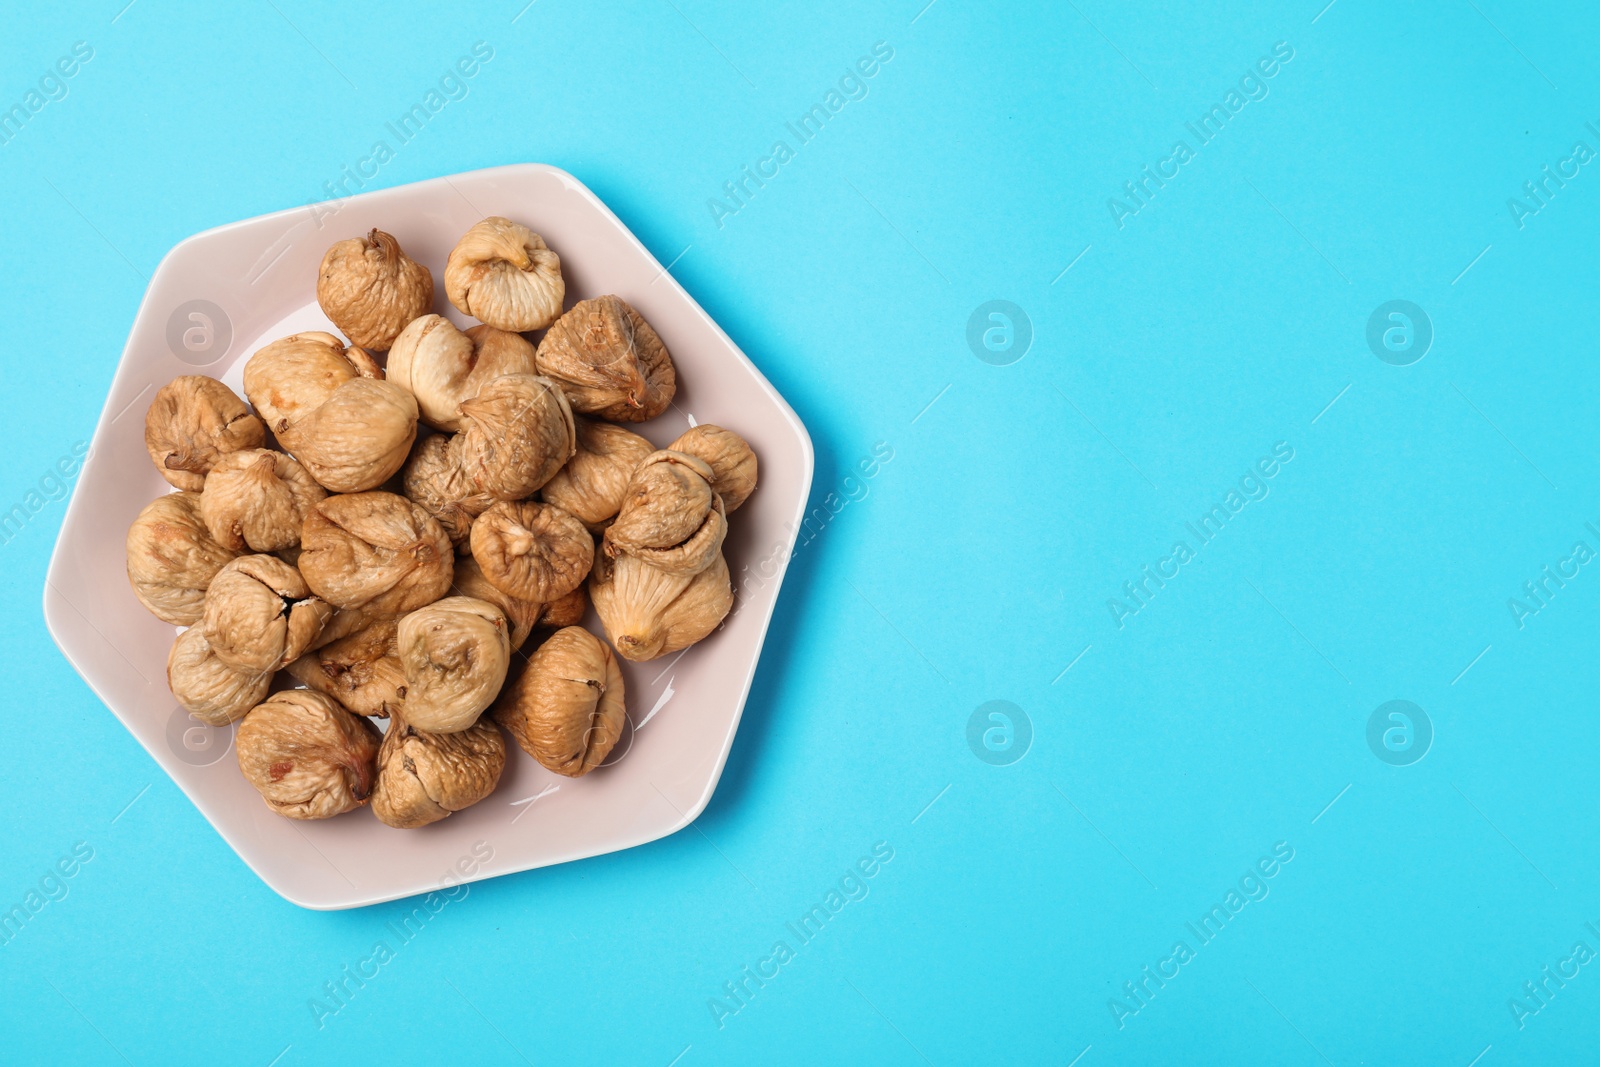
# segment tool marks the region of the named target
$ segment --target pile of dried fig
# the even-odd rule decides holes
[[[508,758],[503,731],[549,771],[578,778],[604,763],[627,720],[621,659],[646,660],[679,651],[714,632],[734,602],[724,545],[729,517],[755,490],[758,460],[742,436],[714,425],[695,425],[662,449],[628,426],[658,417],[672,405],[678,378],[665,342],[639,312],[615,294],[579,301],[568,309],[560,256],[524,224],[491,216],[468,229],[444,264],[443,291],[454,311],[482,320],[464,329],[436,311],[434,275],[382,229],[335,243],[320,263],[315,298],[341,336],[314,330],[278,339],[256,351],[243,367],[243,398],[213,377],[181,376],[158,392],[146,416],[145,445],[161,476],[176,489],[142,510],[127,534],[128,575],[137,599],[178,633],[168,660],[168,684],[182,707],[212,726],[237,722],[238,766],[272,811],[293,819],[322,819],[367,806],[388,826],[413,829],[444,819],[493,793]],[[582,625],[591,602],[607,641]]]

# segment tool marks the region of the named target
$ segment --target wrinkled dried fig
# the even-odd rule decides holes
[[[648,440],[621,426],[597,420],[575,418],[577,450],[562,469],[542,487],[541,496],[544,501],[560,506],[577,517],[595,532],[617,514],[633,472],[656,449]]]
[[[323,819],[366,805],[374,783],[381,734],[367,719],[349,713],[329,697],[306,690],[288,690],[276,694],[249,712],[237,728],[236,747],[241,772],[275,813],[294,819]]]
[[[200,515],[200,492],[181,492],[162,495],[143,509],[129,529],[126,540],[127,572],[136,598],[161,620],[176,625],[193,625],[203,614],[205,593],[214,576],[238,555],[216,542]]]
[[[372,812],[385,824],[397,828],[416,828],[436,822],[487,797],[496,788],[506,761],[506,745],[495,723],[485,719],[458,733],[440,734],[420,730],[401,716],[392,720],[379,752],[377,778],[371,799]]]
[[[690,429],[667,446],[668,450],[695,456],[705,462],[712,470],[711,486],[722,498],[726,512],[733,513],[750,495],[757,485],[758,465],[756,455],[742,436],[713,424],[701,424]]]
[[[520,335],[483,324],[462,332],[441,315],[427,315],[409,324],[397,340],[387,359],[388,379],[410,390],[417,399],[422,419],[434,428],[455,433],[463,428],[459,404],[476,396],[486,383],[505,374],[537,374],[534,346]]]
[[[492,216],[472,226],[449,254],[444,274],[445,288],[449,302],[459,310],[503,331],[525,331],[543,329],[560,315],[565,293],[559,257],[534,231],[502,217]]]
[[[417,410],[415,398],[406,390],[383,379],[383,372],[369,354],[357,347],[346,348],[335,336],[322,332],[306,332],[278,340],[252,355],[244,370],[245,391],[279,441],[327,490],[344,493],[364,491],[381,484],[402,467],[416,434]]]
[[[204,612],[200,625],[216,657],[227,666],[246,672],[272,672],[285,666],[305,652],[334,612],[331,606],[313,595],[299,572],[273,555],[242,556],[220,570],[207,589]]]
[[[475,598],[492,604],[502,611],[508,622],[510,646],[513,650],[521,648],[535,625],[541,622],[547,606],[537,601],[518,598],[504,592],[490,582],[475,559],[469,555],[457,559],[452,590],[453,595]]]
[[[392,382],[362,377],[351,380],[337,390],[331,398],[293,426],[277,435],[281,444],[292,452],[321,485],[334,492],[347,493],[364,491],[379,486],[403,466],[416,435],[417,409],[413,396]]]
[[[393,619],[390,615],[370,611],[365,608],[348,609],[336,608],[318,636],[308,648],[315,650],[353,635],[379,622]],[[285,553],[278,553],[279,558],[283,558]]]
[[[548,631],[544,636],[566,627],[580,624],[586,615],[589,604],[589,597],[585,585],[580,585],[567,595],[545,606],[537,620],[535,628],[539,631]]]
[[[352,238],[337,242],[326,253],[320,266],[317,287],[317,300],[325,315],[356,345],[380,351],[388,350],[406,324],[427,312],[432,303],[434,286],[430,270],[405,255],[395,237],[375,228],[364,238]]]
[[[222,726],[238,720],[267,697],[274,676],[271,671],[258,672],[237,670],[221,663],[206,640],[201,626],[192,626],[179,635],[174,643],[167,662],[167,675],[169,687],[181,706],[198,720],[213,726]]]
[[[577,303],[550,328],[538,346],[538,372],[558,382],[574,410],[614,421],[643,422],[664,412],[676,392],[675,369],[663,341],[639,313],[619,297],[609,295]]]
[[[464,431],[451,440],[461,469],[475,491],[497,500],[521,500],[549,482],[576,450],[575,427],[571,410],[559,388],[546,378],[530,375],[506,375],[486,383],[476,397],[459,404],[465,423]]]
[[[397,630],[397,650],[406,675],[405,718],[419,729],[440,733],[453,733],[469,728],[492,702],[504,682],[509,665],[510,649],[507,621],[500,609],[488,602],[469,597],[449,597],[402,617]]]
[[[493,500],[474,489],[460,464],[459,449],[452,449],[450,435],[432,434],[417,441],[402,472],[402,483],[405,496],[422,507],[439,522],[459,550],[465,545],[474,519]]]
[[[369,370],[365,361],[353,356],[360,349],[349,349],[334,335],[320,331],[308,331],[281,338],[255,352],[246,363],[243,374],[245,394],[274,434],[279,434],[326,402],[340,386]]]
[[[648,660],[686,648],[713,632],[730,611],[733,601],[729,572],[724,556],[719,551],[709,567],[692,576],[668,573],[625,554],[613,560],[601,555],[589,582],[589,591],[608,638],[623,657],[635,661]]]
[[[455,556],[447,533],[424,509],[401,496],[384,492],[366,492],[328,497],[312,509],[303,528],[300,571],[315,594],[338,608],[361,608],[375,615],[400,615],[431,603],[449,591]]]
[[[473,524],[470,541],[473,556],[489,582],[513,597],[545,603],[556,601],[581,585],[592,567],[594,556],[594,540],[580,521],[556,505],[528,502],[501,502],[487,509]]]
[[[146,414],[145,445],[161,476],[180,490],[199,491],[208,473],[221,457],[233,451],[261,447],[266,433],[262,422],[231,389],[219,381],[204,375],[181,376],[160,389]]]
[[[282,453],[264,449],[235,451],[221,458],[214,466],[201,493],[200,513],[214,539],[231,550],[270,553],[297,546],[305,516],[312,505],[326,497],[326,492],[296,460]]]
[[[620,736],[625,716],[624,686],[620,669],[610,647],[580,627],[570,626],[555,633],[531,655],[526,668],[497,700],[491,713],[527,753],[549,770],[572,778],[584,775],[603,762]]]
[[[397,618],[388,618],[310,652],[288,665],[286,671],[299,682],[338,701],[346,709],[364,716],[389,717],[402,705],[406,694],[404,670],[398,658],[396,644]]]
[[[727,529],[724,505],[712,487],[713,469],[699,458],[663,449],[646,458],[634,472],[616,520],[607,528],[604,537],[605,552],[612,557],[625,552],[666,571],[690,576],[709,566],[721,548]]]

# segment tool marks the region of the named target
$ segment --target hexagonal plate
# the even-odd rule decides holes
[[[43,604],[50,633],[73,666],[251,868],[282,897],[307,908],[336,909],[376,903],[463,882],[589,857],[655,840],[688,825],[712,796],[737,728],[811,484],[814,457],[808,433],[790,407],[735,345],[618,219],[580,182],[557,168],[514,165],[455,175],[249,219],[189,237],[161,261],[140,308],[52,557]],[[203,727],[178,708],[165,683],[165,660],[176,630],[149,615],[132,595],[125,573],[124,533],[142,506],[167,489],[143,447],[143,416],[157,388],[183,373],[209,373],[241,392],[242,364],[260,346],[299,329],[332,329],[314,301],[317,266],[331,242],[379,227],[395,234],[408,254],[435,271],[437,309],[466,326],[443,297],[442,270],[449,251],[468,226],[494,213],[533,227],[561,254],[569,302],[610,292],[625,297],[655,326],[673,354],[680,380],[676,402],[666,415],[637,428],[659,445],[671,441],[695,420],[726,425],[747,437],[761,460],[761,486],[733,517],[726,548],[737,597],[735,611],[718,632],[680,655],[642,664],[623,663],[631,724],[607,765],[577,781],[547,772],[515,747],[497,792],[478,805],[422,830],[391,830],[364,810],[321,822],[296,822],[272,815],[238,771],[232,748],[234,730]]]

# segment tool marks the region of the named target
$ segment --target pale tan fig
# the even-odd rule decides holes
[[[541,496],[544,501],[560,506],[577,517],[595,533],[617,514],[634,469],[656,449],[648,440],[621,426],[593,419],[575,418],[577,450],[562,469],[542,487]]]
[[[555,505],[526,501],[518,503],[502,502],[490,507],[474,523],[470,539],[472,554],[488,581],[511,596],[551,604],[582,585],[594,561],[594,544],[591,535],[575,517]]]
[[[506,375],[486,383],[475,398],[460,403],[466,428],[450,442],[463,472],[474,491],[496,500],[521,500],[544,486],[576,451],[576,435],[572,412],[559,388],[545,378],[532,375]]]
[[[275,553],[298,545],[305,515],[313,505],[328,495],[299,462],[280,452],[262,449],[236,451],[220,458],[208,476],[200,500],[200,513],[215,541],[236,552]]]
[[[495,789],[506,763],[506,745],[495,723],[485,718],[464,731],[442,734],[419,730],[401,715],[392,719],[379,752],[377,780],[371,798],[372,810],[381,822],[395,828],[415,828],[434,823],[487,797]]]
[[[449,591],[455,555],[445,530],[424,509],[401,496],[384,492],[366,492],[328,497],[312,509],[302,530],[301,572],[316,595],[338,608],[362,609],[374,615],[400,615],[431,603]]]
[[[736,433],[713,424],[701,424],[690,429],[667,446],[668,450],[695,456],[705,462],[712,470],[711,487],[722,498],[726,512],[733,513],[750,495],[757,485],[758,465],[757,458],[745,439]]]
[[[559,383],[574,410],[617,422],[642,422],[662,414],[676,393],[675,369],[663,341],[639,313],[619,297],[609,295],[577,303],[550,328],[538,346],[538,372]]]
[[[391,615],[369,611],[365,607],[352,609],[335,608],[334,612],[318,636],[308,648],[316,650],[334,642],[351,636],[380,622],[394,620]],[[285,553],[278,553],[279,558],[284,558]]]
[[[417,410],[415,400],[406,389],[383,380],[383,372],[371,355],[358,347],[347,348],[332,334],[309,331],[278,340],[253,354],[244,369],[245,391],[279,441],[326,488],[334,492],[358,492],[378,486],[402,467],[416,434]]]
[[[270,672],[280,669],[307,651],[333,613],[333,607],[313,595],[299,572],[275,556],[250,554],[233,561],[220,570],[207,589],[204,613],[199,625],[216,657],[225,665],[245,672]]]
[[[722,500],[712,488],[713,469],[699,458],[664,449],[646,458],[634,472],[616,520],[605,530],[604,541],[605,553],[613,557],[625,553],[669,572],[690,576],[709,566],[720,550],[728,528]]]
[[[158,391],[145,417],[145,445],[161,476],[178,489],[199,492],[209,471],[222,456],[236,451],[261,447],[266,436],[263,423],[232,390],[218,380],[206,376],[193,375],[176,378]]]
[[[719,551],[709,567],[692,576],[669,573],[625,554],[613,560],[601,555],[589,583],[590,596],[607,635],[619,654],[630,660],[641,661],[676,652],[703,639],[718,627],[730,611],[733,601],[729,572],[724,556]]]
[[[405,672],[406,688],[405,718],[417,728],[438,733],[453,733],[469,728],[492,702],[504,683],[509,666],[510,648],[506,616],[493,604],[470,597],[449,597],[408,614],[400,620],[396,637],[398,655]]]
[[[126,537],[127,571],[135,596],[151,612],[166,623],[188,626],[198,621],[203,613],[206,591],[215,575],[238,555],[215,541],[200,514],[200,492],[177,492],[159,497],[139,512]]]
[[[493,501],[473,488],[460,464],[459,449],[451,449],[452,436],[431,433],[416,443],[402,472],[403,491],[406,497],[418,504],[439,522],[459,550],[464,550],[474,518]]]
[[[246,395],[274,434],[279,435],[327,401],[341,385],[357,377],[369,376],[368,360],[352,355],[360,349],[349,349],[334,335],[319,330],[295,334],[275,341],[254,353],[245,364],[243,382]]]
[[[327,401],[291,427],[278,434],[279,442],[292,452],[321,485],[334,492],[347,493],[366,491],[382,484],[402,467],[417,433],[417,402],[408,392],[390,381],[361,377],[343,384]]]
[[[452,595],[475,598],[490,603],[500,609],[508,621],[510,646],[513,650],[520,649],[536,624],[541,623],[547,606],[537,601],[518,598],[504,592],[490,582],[475,559],[469,555],[457,558],[452,589]]]
[[[434,284],[430,270],[405,255],[395,237],[383,231],[373,228],[365,238],[351,238],[337,242],[326,252],[318,272],[317,300],[325,315],[356,345],[379,351],[388,351],[402,329],[411,321],[427,312],[433,301]]]
[[[239,725],[235,739],[241,773],[276,814],[295,819],[323,819],[366,805],[373,786],[381,734],[368,720],[348,712],[327,696],[306,690],[289,690],[277,693],[250,711]]]
[[[382,365],[372,353],[358,346],[353,345],[345,348],[344,357],[356,372],[358,378],[381,380],[387,377]]]
[[[565,293],[559,257],[534,231],[502,217],[492,216],[472,226],[449,254],[444,274],[445,290],[450,303],[461,311],[503,331],[526,331],[544,329],[560,315]]]
[[[605,760],[621,734],[625,716],[624,686],[620,668],[609,646],[580,627],[570,626],[555,633],[530,656],[526,668],[503,692],[490,713],[531,757],[550,770],[572,778],[586,774]]]
[[[238,720],[267,697],[273,678],[273,671],[240,671],[223,664],[216,656],[205,638],[202,627],[193,626],[181,633],[174,643],[167,662],[167,676],[170,689],[182,707],[198,720],[213,726],[222,726]]]
[[[404,670],[398,658],[396,644],[397,618],[390,617],[307,653],[288,665],[286,670],[295,679],[310,688],[333,698],[350,711],[364,716],[389,717],[403,704],[406,693]]]
[[[581,585],[568,594],[545,606],[537,619],[534,636],[542,640],[557,630],[567,627],[581,624],[587,613],[590,600],[586,586]]]
[[[440,315],[427,315],[406,326],[388,356],[387,378],[411,391],[417,400],[423,421],[437,429],[455,433],[464,428],[459,404],[476,396],[487,382],[506,374],[537,374],[534,346],[520,335],[482,324],[463,332]]]

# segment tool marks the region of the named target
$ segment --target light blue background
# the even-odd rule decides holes
[[[0,374],[7,424],[0,507],[16,502],[93,427],[148,274],[170,246],[196,230],[313,200],[479,39],[495,57],[368,187],[523,160],[560,165],[594,188],[750,355],[807,421],[817,450],[817,505],[882,441],[895,457],[795,560],[721,789],[693,829],[631,852],[474,885],[319,1029],[307,1002],[370,950],[402,905],[318,915],[282,902],[252,875],[69,669],[44,632],[39,594],[63,504],[51,501],[0,554],[5,670],[0,903],[9,908],[80,840],[95,856],[0,955],[0,1058],[9,1062],[300,1063],[1022,1063],[1528,1064],[1590,1060],[1600,1002],[1600,964],[1589,964],[1519,1029],[1507,1002],[1600,926],[1595,697],[1600,579],[1588,566],[1519,630],[1506,602],[1600,523],[1595,225],[1600,179],[1592,162],[1519,229],[1505,203],[1600,121],[1594,8],[1491,0],[1158,4],[714,2],[345,5],[116,1],[8,9],[0,106],[11,106],[78,40],[95,56],[0,152],[0,269],[9,308]],[[1106,605],[1281,440],[1295,451],[1271,486],[1119,631]],[[880,40],[895,56],[776,178],[718,228],[706,204]],[[1280,40],[1295,58],[1121,230],[1105,203],[1177,139]],[[1177,940],[1280,840],[1295,859],[1121,1029],[1107,1002]],[[707,1005],[881,840],[895,858],[721,1029]],[[1409,368],[1381,363],[1364,341],[1368,315],[1389,299],[1414,300],[1432,317],[1433,349]],[[1411,767],[1381,763],[1365,742],[1368,714],[1391,698],[1415,701],[1433,720],[1433,750]],[[992,298],[1024,307],[1036,339],[1014,366],[982,363],[964,341],[968,315]],[[968,750],[967,717],[997,698],[1024,708],[1035,735],[1021,762],[992,767]]]

